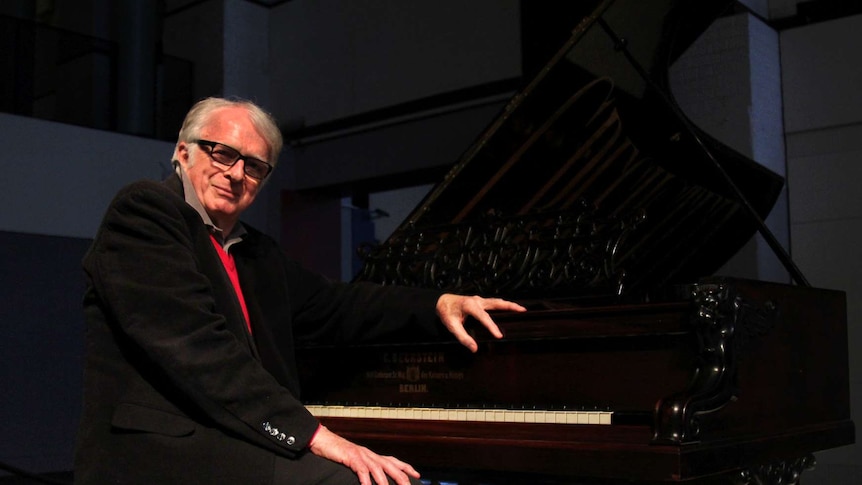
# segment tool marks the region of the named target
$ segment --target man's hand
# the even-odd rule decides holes
[[[451,294],[443,294],[438,300],[436,306],[437,314],[444,325],[457,339],[463,345],[473,352],[478,351],[478,343],[469,335],[464,326],[467,316],[471,316],[480,322],[483,326],[487,328],[494,337],[501,338],[503,334],[486,310],[527,311],[524,307],[516,303],[497,298],[484,298],[477,296],[466,296]]]
[[[408,475],[419,479],[419,473],[410,465],[390,456],[381,456],[366,448],[353,443],[333,433],[321,425],[309,446],[310,451],[316,455],[343,464],[355,472],[359,479],[361,485],[388,485],[387,475],[393,479],[398,485],[410,485]]]

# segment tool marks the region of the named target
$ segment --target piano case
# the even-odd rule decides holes
[[[494,315],[505,336],[499,341],[475,327],[480,349],[475,355],[453,342],[422,339],[338,348],[307,343],[297,349],[304,399],[325,425],[346,438],[461,483],[682,482],[792,484],[814,463],[813,452],[854,443],[854,425],[850,418],[846,304],[843,292],[810,288],[790,262],[796,285],[711,276],[759,230],[765,237],[763,222],[783,188],[782,178],[698,130],[679,110],[667,88],[667,68],[729,2],[721,0],[699,1],[594,0],[580,3],[582,14],[568,41],[514,97],[415,210],[382,245],[364,248],[365,263],[356,280],[504,297],[526,304],[527,313]]]

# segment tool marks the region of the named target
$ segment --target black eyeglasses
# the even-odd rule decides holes
[[[264,179],[273,169],[272,165],[259,159],[243,155],[235,149],[221,143],[205,140],[198,139],[191,142],[200,146],[210,157],[214,162],[227,168],[232,167],[238,160],[244,160],[244,170],[245,174],[255,179],[260,180]]]

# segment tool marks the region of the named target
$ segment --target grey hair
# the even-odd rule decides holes
[[[198,138],[205,125],[210,122],[212,114],[219,109],[233,107],[243,107],[248,113],[252,124],[265,140],[269,148],[268,162],[275,166],[283,146],[283,137],[274,117],[254,103],[248,100],[237,98],[230,99],[217,97],[209,97],[195,103],[187,114],[178,135],[177,145],[174,152],[173,159],[178,159],[179,142],[184,142],[188,143]]]

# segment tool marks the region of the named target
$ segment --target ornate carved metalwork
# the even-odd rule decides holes
[[[619,295],[622,291],[625,273],[614,260],[630,234],[645,217],[641,212],[625,220],[611,220],[598,217],[590,204],[582,202],[578,209],[557,213],[539,213],[513,217],[506,217],[492,213],[474,222],[423,228],[408,227],[399,231],[380,246],[365,246],[359,249],[365,264],[360,279],[380,283],[434,288],[465,293],[520,295],[540,294],[546,296],[590,289],[612,290]]]
[[[774,324],[776,313],[774,305],[769,301],[758,307],[737,293],[736,286],[715,283],[694,285],[692,296],[697,311],[692,319],[698,344],[698,364],[691,382],[685,391],[665,398],[657,404],[654,441],[674,443],[696,441],[700,435],[699,419],[702,415],[717,411],[738,397],[737,370],[744,346],[752,339],[769,332]]]
[[[798,485],[803,472],[814,468],[816,461],[812,453],[804,456],[786,460],[775,461],[752,468],[741,471],[738,477],[734,482],[734,485]]]

